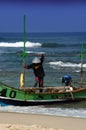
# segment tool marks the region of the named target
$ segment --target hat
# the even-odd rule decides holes
[[[40,63],[41,62],[39,58],[37,57],[35,57],[32,61],[32,63]]]

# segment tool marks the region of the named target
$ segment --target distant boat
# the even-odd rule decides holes
[[[49,86],[44,86],[42,89],[41,87],[39,88],[30,87],[30,86],[25,87],[24,85],[25,79],[24,81],[25,73],[26,72],[21,73],[20,82],[20,88],[15,88],[17,87],[16,84],[15,85],[16,87],[13,87],[8,85],[1,82],[0,83],[0,103],[3,105],[9,105],[22,106],[39,105],[55,104],[64,103],[69,103],[73,102],[72,103],[80,101],[86,100],[86,87],[83,87],[82,75],[83,69],[82,71],[83,65],[83,61],[82,59],[83,57],[81,52],[81,79],[79,87],[73,86],[72,86],[69,84],[65,86],[65,85],[60,87],[56,86],[55,87]],[[26,39],[25,28],[25,15],[24,18],[24,54],[23,52],[24,60],[25,63],[25,58],[27,51],[26,53],[25,46]],[[28,52],[31,53],[35,53],[33,52]]]

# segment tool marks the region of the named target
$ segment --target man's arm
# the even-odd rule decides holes
[[[42,54],[40,60],[42,64],[44,61],[44,55]]]
[[[22,66],[26,69],[28,69],[32,68],[32,64],[28,65],[23,64],[25,65]]]

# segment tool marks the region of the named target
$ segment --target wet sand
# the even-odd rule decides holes
[[[32,114],[28,114],[16,113],[4,112],[0,112],[0,130],[86,130],[86,118],[78,118],[66,117],[46,115]]]

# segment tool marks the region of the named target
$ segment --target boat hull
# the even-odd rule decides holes
[[[29,101],[17,100],[9,99],[4,97],[0,97],[0,101],[2,106],[10,105],[19,106],[30,106],[43,105],[48,105],[59,104],[70,103],[79,102],[85,99],[74,99],[76,100],[68,99],[62,99],[58,100],[60,99],[54,100],[48,101],[50,100],[45,101],[41,100],[43,101],[38,100],[40,101],[36,100],[38,101],[34,100],[35,101]]]

